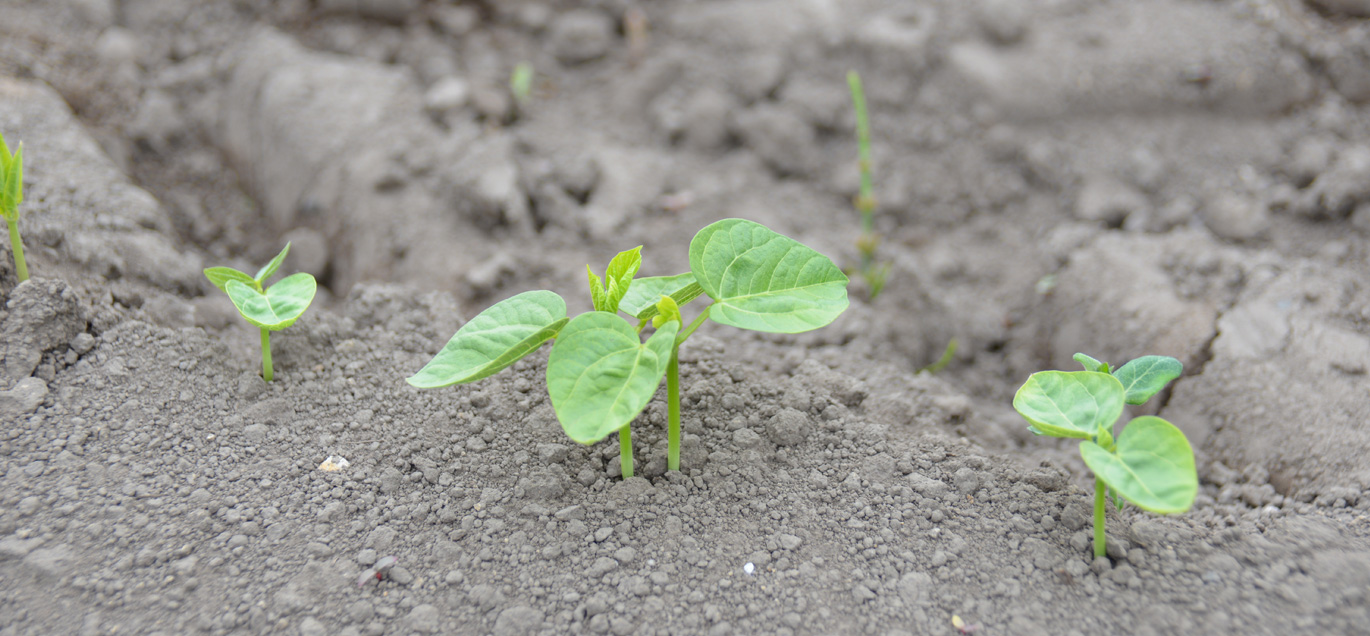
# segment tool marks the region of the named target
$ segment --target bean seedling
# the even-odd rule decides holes
[[[22,141],[12,155],[2,136],[0,134],[0,216],[3,216],[7,224],[18,281],[23,282],[29,278],[18,222],[19,218],[19,207],[23,199]]]
[[[855,71],[848,71],[847,78],[856,116],[858,147],[858,161],[860,176],[860,188],[854,204],[860,214],[862,233],[857,243],[861,258],[859,272],[867,284],[872,301],[879,295],[887,281],[890,268],[888,264],[876,264],[876,252],[880,239],[874,228],[874,213],[876,206],[873,186],[870,132],[865,96],[860,77]]]
[[[1038,435],[1082,439],[1080,450],[1087,467],[1095,474],[1094,547],[1096,558],[1105,556],[1105,509],[1108,491],[1113,492],[1115,508],[1119,506],[1119,496],[1145,510],[1162,514],[1177,514],[1190,510],[1198,490],[1194,453],[1184,433],[1166,420],[1151,415],[1131,419],[1117,436],[1114,427],[1126,404],[1141,405],[1182,374],[1182,364],[1174,358],[1159,356],[1138,357],[1117,369],[1079,352],[1074,357],[1086,370],[1073,372],[1047,371],[1032,374],[1016,394],[1012,405],[1030,423],[1029,430]]]
[[[578,443],[592,444],[617,431],[620,439],[620,463],[625,480],[634,474],[629,424],[644,410],[665,376],[668,394],[668,470],[679,470],[681,438],[678,354],[680,345],[707,320],[739,328],[772,333],[799,333],[828,325],[848,307],[846,275],[825,256],[758,223],[740,219],[724,219],[705,227],[695,235],[689,246],[690,271],[683,274],[633,279],[641,265],[640,246],[613,257],[603,279],[590,270],[589,281],[594,310],[568,320],[565,301],[554,291],[527,291],[495,304],[466,323],[425,367],[406,380],[417,388],[436,388],[480,380],[497,373],[555,338],[547,365],[546,382],[554,411],[566,434]],[[680,309],[702,295],[712,301],[686,326]],[[624,312],[640,321],[636,328],[618,313]],[[655,329],[644,343],[640,335],[649,324]]]
[[[278,269],[288,254],[290,247],[288,242],[284,249],[254,276],[228,267],[214,267],[204,270],[205,277],[217,287],[227,293],[237,310],[249,323],[260,328],[264,380],[273,381],[273,369],[269,336],[270,332],[282,330],[294,324],[305,311],[315,296],[317,284],[313,276],[307,273],[298,273],[285,277],[269,287],[262,286]]]

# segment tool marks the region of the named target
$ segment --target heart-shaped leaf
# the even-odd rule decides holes
[[[552,291],[539,290],[521,293],[491,306],[463,325],[436,356],[417,373],[406,380],[417,388],[435,388],[476,381],[495,374],[534,351],[547,341],[556,337],[558,332],[567,322],[565,301]]]
[[[1128,404],[1139,405],[1144,403],[1167,385],[1183,373],[1183,365],[1175,358],[1163,356],[1145,356],[1131,361],[1115,371],[1113,375],[1119,379],[1125,390],[1125,399]]]
[[[646,406],[656,392],[667,369],[679,322],[664,323],[645,343],[641,342],[636,330],[621,316],[606,312],[588,312],[573,319],[562,329],[550,354],[547,371],[548,390],[557,417],[568,436],[582,444],[593,443],[629,424]]]
[[[703,290],[698,284],[693,273],[687,272],[676,276],[647,277],[633,280],[631,286],[620,302],[619,310],[641,320],[649,320],[657,314],[657,304],[662,296],[670,296],[678,306],[683,306],[702,294]]]
[[[237,279],[226,282],[225,290],[236,307],[246,320],[252,324],[273,331],[282,330],[292,325],[304,312],[312,301],[317,288],[315,278],[307,273],[297,273],[281,280],[270,287],[263,293]]]
[[[1116,455],[1090,441],[1082,441],[1080,448],[1085,464],[1114,492],[1141,508],[1155,513],[1172,514],[1188,511],[1196,498],[1198,487],[1194,455],[1188,440],[1177,427],[1158,417],[1142,416],[1130,421],[1117,441]]]
[[[254,278],[259,285],[263,284],[267,279],[277,271],[285,259],[292,245],[288,241],[282,251],[277,255],[265,266],[259,270]]]
[[[754,222],[740,219],[725,219],[706,226],[691,241],[689,259],[692,271],[704,292],[716,301],[708,317],[716,322],[745,329],[777,333],[798,333],[822,327],[832,322],[848,306],[847,289],[848,279],[832,261],[810,248]]]
[[[1105,373],[1109,373],[1109,368],[1107,364],[1091,357],[1083,353],[1075,353],[1073,359],[1082,365],[1086,371]]]
[[[235,280],[255,289],[258,287],[257,282],[250,276],[245,273],[235,269],[227,267],[213,267],[204,270],[204,274],[209,281],[221,290],[226,291],[226,284],[230,281]]]
[[[1013,403],[1015,409],[1041,434],[1059,437],[1087,439],[1096,436],[1101,428],[1110,427],[1122,414],[1124,393],[1121,383],[1111,375],[1086,371],[1074,372],[1046,371],[1032,374],[1016,394]]]

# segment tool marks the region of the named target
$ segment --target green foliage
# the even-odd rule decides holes
[[[1126,403],[1140,406],[1161,390],[1170,382],[1179,377],[1183,371],[1183,365],[1176,359],[1162,356],[1147,356],[1130,361],[1113,373],[1123,385],[1126,393]]]
[[[523,106],[531,95],[535,73],[531,64],[527,62],[520,62],[515,67],[510,76],[509,85],[510,90],[518,105]]]
[[[463,326],[440,353],[407,381],[419,388],[433,388],[487,378],[555,338],[545,375],[556,417],[569,437],[579,443],[592,444],[617,431],[620,435],[622,472],[626,479],[633,473],[629,424],[644,410],[665,375],[668,387],[668,468],[678,471],[680,438],[678,348],[706,320],[758,331],[794,333],[826,326],[847,307],[846,276],[827,258],[797,242],[750,221],[728,218],[703,228],[690,243],[691,273],[633,280],[641,265],[641,247],[620,253],[611,260],[602,279],[586,266],[593,310],[567,321],[565,302],[551,291],[527,292],[494,305]],[[712,301],[685,327],[682,308],[705,294]],[[642,322],[635,328],[619,314],[620,310]],[[655,329],[644,342],[639,334],[649,323]]]
[[[287,256],[290,246],[288,242],[284,249],[264,267],[259,270],[256,277],[229,267],[214,267],[204,270],[205,277],[218,288],[226,293],[244,319],[261,330],[262,340],[263,376],[268,382],[273,379],[268,332],[282,330],[291,326],[301,317],[311,303],[317,291],[317,284],[313,276],[307,273],[297,273],[286,277],[271,286],[264,286],[265,281],[273,275]]]
[[[1095,555],[1104,556],[1104,508],[1107,491],[1114,493],[1116,507],[1120,498],[1146,510],[1166,514],[1184,513],[1192,506],[1197,494],[1197,475],[1192,448],[1182,432],[1170,423],[1155,416],[1138,417],[1127,424],[1120,436],[1114,436],[1114,427],[1126,404],[1142,404],[1183,373],[1178,359],[1151,355],[1133,360],[1110,373],[1108,364],[1081,353],[1074,357],[1086,370],[1073,372],[1049,371],[1033,373],[1014,397],[1014,407],[1029,423],[1035,434],[1082,439],[1080,449],[1083,459],[1096,476],[1095,525]]]
[[[8,228],[18,281],[23,283],[29,276],[18,223],[19,219],[19,207],[23,200],[23,146],[22,142],[12,154],[2,135],[0,135],[0,217],[4,218]]]
[[[7,219],[18,219],[18,209],[23,200],[23,147],[22,142],[12,154],[0,135],[0,214]]]
[[[881,239],[874,229],[874,214],[877,203],[874,195],[870,130],[864,91],[859,74],[854,71],[848,71],[847,78],[856,118],[860,188],[854,203],[861,217],[862,234],[856,243],[862,259],[858,272],[866,282],[870,297],[873,301],[880,293],[888,280],[890,265],[876,263],[876,251]]]
[[[719,323],[749,330],[777,333],[798,333],[826,326],[847,308],[847,276],[826,257],[794,240],[774,232],[757,223],[739,219],[729,219],[714,223],[701,230],[691,241],[689,255],[691,268],[704,292],[716,302],[709,317]]]
[[[672,322],[662,326],[644,343],[640,341],[637,331],[620,315],[597,311],[579,315],[563,327],[552,349],[547,368],[547,387],[554,409],[568,436],[575,441],[585,444],[596,442],[630,423],[648,404],[666,373],[679,323]]]
[[[272,331],[282,330],[294,324],[311,303],[316,291],[316,282],[313,276],[307,273],[297,273],[281,280],[262,291],[236,280],[229,281],[224,289],[242,316],[251,324]]]
[[[557,334],[568,321],[565,301],[553,292],[541,290],[522,293],[493,305],[463,325],[438,354],[416,374],[406,380],[416,388],[436,388],[476,381],[497,373],[538,348]]]
[[[1152,416],[1141,416],[1129,422],[1117,440],[1116,449],[1114,453],[1091,441],[1082,442],[1080,449],[1085,463],[1111,490],[1144,510],[1165,514],[1183,513],[1190,508],[1197,495],[1197,479],[1193,451],[1183,432],[1166,420]]]

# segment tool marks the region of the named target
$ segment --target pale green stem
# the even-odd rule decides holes
[[[667,373],[668,403],[668,470],[678,471],[680,467],[680,452],[681,432],[679,390],[678,347],[674,347],[669,361]]]
[[[16,214],[14,218],[7,218],[8,227],[17,274],[18,280],[21,283],[28,280],[29,276],[24,253],[22,241],[17,223],[18,219]]]
[[[634,470],[633,453],[630,428],[626,424],[619,432],[621,471],[623,480],[633,478]]]
[[[863,271],[870,272],[873,265],[875,240],[873,222],[875,203],[873,190],[872,164],[869,125],[864,91],[859,75],[854,71],[849,71],[847,77],[854,107],[857,127],[860,188],[856,204],[861,216],[861,224],[863,236],[861,254]]]
[[[1094,518],[1094,550],[1096,558],[1106,556],[1105,528],[1106,486],[1102,479],[1096,478],[1096,488]]]
[[[702,325],[709,315],[712,304],[705,307],[699,316],[676,337],[667,371],[668,405],[668,470],[679,470],[680,466],[681,436],[680,403],[678,352],[680,345]]]
[[[700,327],[707,318],[713,305],[706,306],[699,316],[688,326],[683,331],[679,332],[675,340],[675,348],[677,348],[696,330]]]
[[[269,330],[265,328],[261,328],[261,339],[263,370],[263,376],[265,381],[269,382],[273,380],[273,366],[269,338]]]

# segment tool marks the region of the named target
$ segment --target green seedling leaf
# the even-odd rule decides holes
[[[603,311],[607,303],[607,293],[601,279],[593,272],[587,263],[586,267],[591,295],[592,305],[597,311]]]
[[[1015,409],[1041,434],[1059,437],[1088,439],[1097,436],[1100,430],[1111,426],[1122,414],[1124,393],[1121,383],[1112,375],[1086,371],[1074,372],[1046,371],[1032,374],[1015,396],[1013,403]]]
[[[684,322],[678,306],[674,300],[670,296],[662,295],[657,304],[657,315],[652,318],[652,325],[656,328],[660,328],[662,324],[671,321]]]
[[[0,191],[0,209],[3,209],[7,217],[17,217],[19,205],[22,203],[23,197],[22,187],[23,183],[23,163],[22,158],[23,146],[21,142],[5,168],[5,175],[3,187]]]
[[[251,287],[255,290],[259,289],[259,285],[255,279],[245,273],[229,267],[214,267],[203,270],[207,279],[218,288],[226,292],[226,284],[230,281],[237,281]]]
[[[1189,442],[1178,428],[1163,419],[1152,416],[1144,416],[1133,419],[1119,436],[1116,455],[1089,441],[1082,441],[1080,448],[1084,461],[1095,474],[1116,493],[1144,510],[1164,514],[1177,514],[1189,510],[1196,498],[1198,487],[1194,455]]]
[[[1164,356],[1146,356],[1129,361],[1112,374],[1119,379],[1125,390],[1127,404],[1139,405],[1144,403],[1167,385],[1183,373],[1183,365],[1177,359]]]
[[[314,277],[307,273],[297,273],[283,279],[270,287],[263,293],[241,281],[231,280],[226,283],[225,289],[235,306],[247,321],[254,325],[272,331],[282,330],[292,325],[304,312],[312,301],[317,287]]]
[[[493,305],[463,325],[438,354],[417,373],[406,380],[417,388],[436,388],[476,381],[495,374],[539,348],[545,342],[556,337],[559,331],[568,322],[565,301],[552,291],[529,291],[517,295]]]
[[[596,310],[617,313],[622,298],[628,292],[633,278],[641,265],[641,246],[637,247],[617,254],[609,263],[602,286],[604,290],[602,302],[595,302]],[[594,289],[597,278],[590,272],[591,277],[592,297],[596,296]]]
[[[260,287],[271,276],[276,272],[285,259],[292,244],[288,242],[281,252],[277,255],[265,266],[259,270],[254,279]]]
[[[740,219],[725,219],[705,227],[692,239],[689,254],[691,268],[704,292],[716,301],[708,317],[719,323],[745,329],[776,333],[799,333],[828,325],[848,307],[847,289],[848,279],[831,260],[806,246],[754,222]]]
[[[547,371],[548,390],[556,414],[568,436],[582,444],[594,443],[627,425],[644,409],[657,390],[666,372],[680,322],[665,323],[645,343],[641,342],[635,329],[620,316],[606,312],[590,312],[576,317],[563,327],[550,354]]]
[[[1110,373],[1109,365],[1082,353],[1075,353],[1073,359],[1082,365],[1086,371],[1105,373]]]
[[[661,296],[670,296],[678,306],[686,305],[704,292],[696,281],[693,273],[687,272],[674,276],[648,277],[633,280],[632,285],[622,299],[618,309],[641,320],[648,320],[657,315],[657,304]]]
[[[13,155],[4,139],[3,134],[0,134],[0,172],[8,171],[8,167]]]

